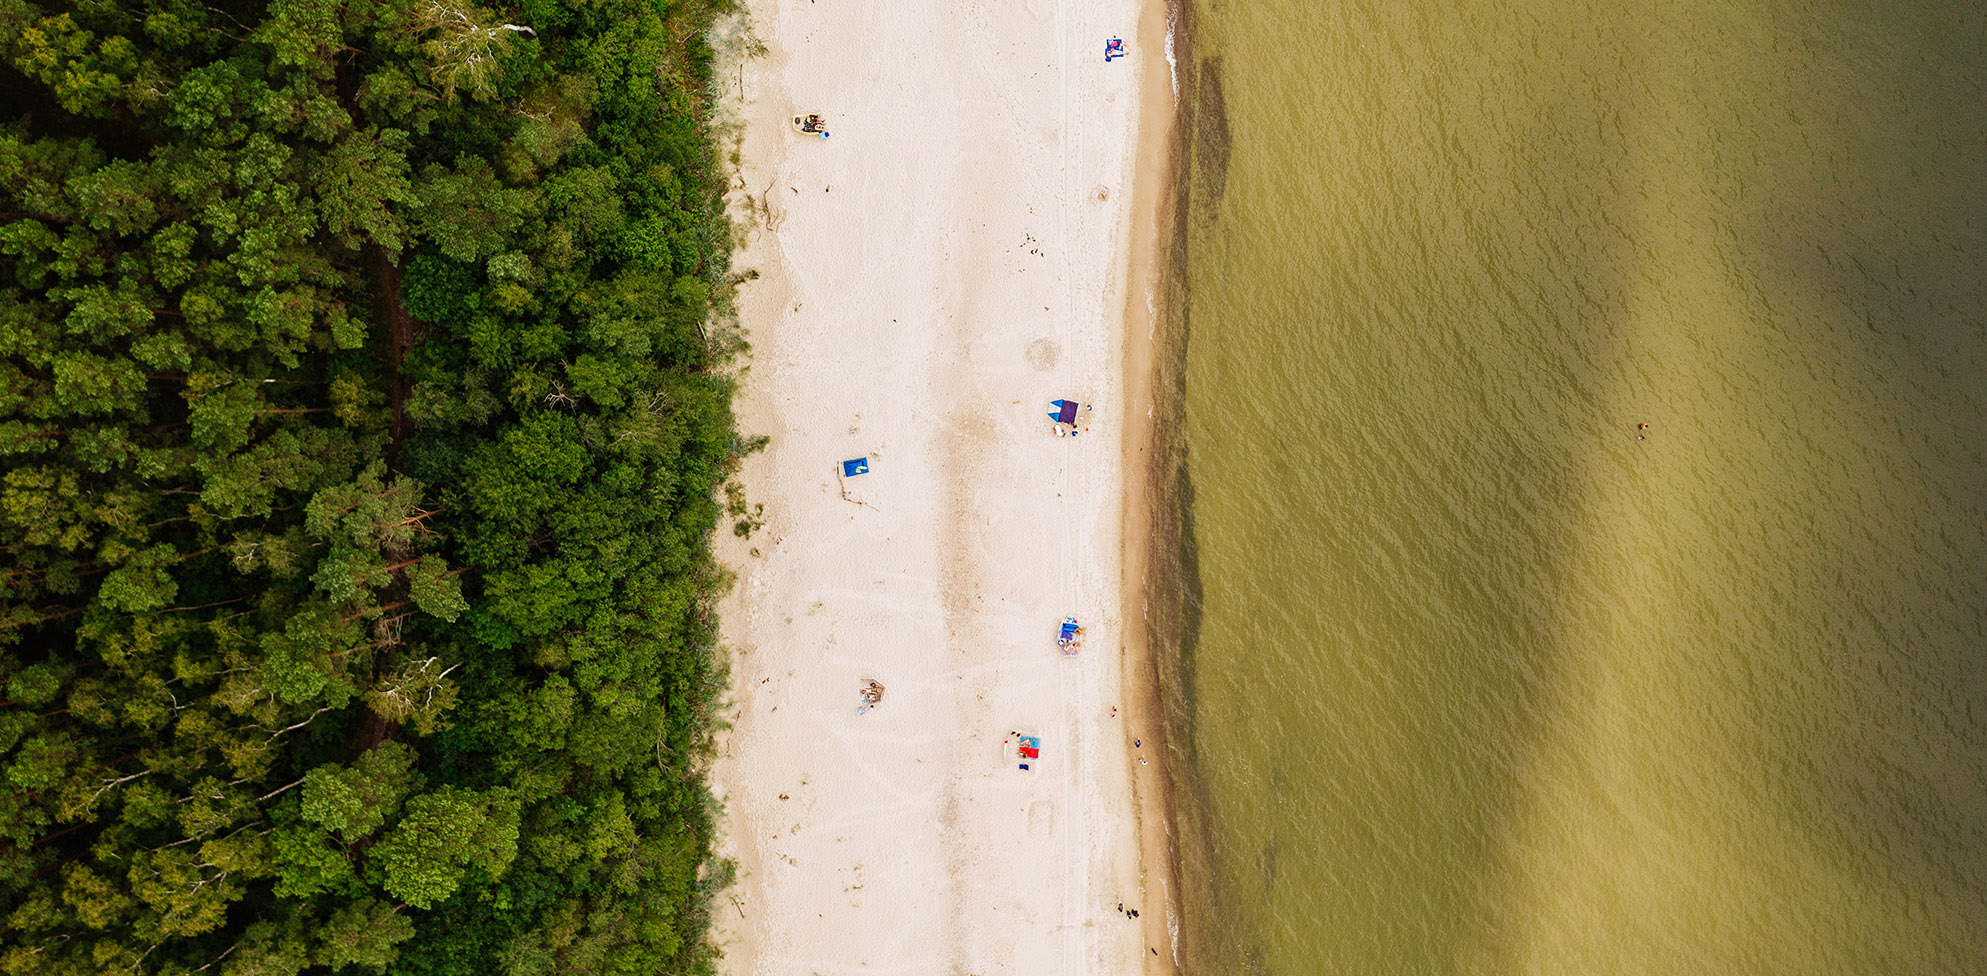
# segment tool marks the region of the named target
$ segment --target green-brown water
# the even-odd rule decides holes
[[[1967,974],[1987,972],[1987,91],[1987,6],[1972,2],[1224,0],[1193,12],[1194,188],[1188,221],[1185,437],[1201,615],[1187,647],[1183,874],[1190,973]]]

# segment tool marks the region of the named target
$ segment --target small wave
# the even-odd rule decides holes
[[[1169,73],[1175,108],[1179,103],[1179,89],[1175,48],[1176,16],[1169,4],[1164,45],[1164,56],[1169,68]]]

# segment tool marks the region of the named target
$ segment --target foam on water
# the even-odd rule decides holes
[[[1169,70],[1169,78],[1175,105],[1177,108],[1179,97],[1178,67],[1175,52],[1176,14],[1170,5],[1166,17],[1166,28],[1164,42],[1164,54]]]

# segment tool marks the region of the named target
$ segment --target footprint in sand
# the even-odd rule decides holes
[[[1056,343],[1047,338],[1038,338],[1029,345],[1026,351],[1026,361],[1037,370],[1046,370],[1051,368],[1058,362],[1061,350]]]

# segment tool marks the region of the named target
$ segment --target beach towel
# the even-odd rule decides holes
[[[1026,771],[1031,769],[1031,765],[1039,761],[1041,742],[1040,736],[1014,733],[1014,737],[1018,744],[1016,755],[1019,760],[1016,768]]]
[[[869,468],[867,457],[842,461],[843,476],[852,477],[868,473]]]
[[[1058,423],[1071,425],[1075,424],[1079,406],[1079,402],[1069,399],[1059,399],[1050,403],[1057,409],[1048,415]]]

